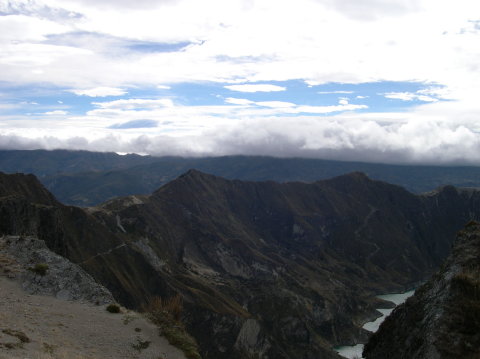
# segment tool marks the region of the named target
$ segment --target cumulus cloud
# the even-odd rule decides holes
[[[250,100],[246,99],[235,98],[229,97],[230,98],[226,98],[225,101],[227,103],[237,105],[247,105],[254,104],[254,102]]]
[[[404,101],[410,101],[417,100],[427,102],[435,102],[439,100],[430,96],[422,95],[417,93],[407,92],[390,92],[388,93],[384,93],[383,96],[390,99],[396,99]]]
[[[417,0],[391,0],[387,1],[381,0],[364,0],[360,1],[354,0],[315,0],[321,3],[333,8],[345,15],[360,20],[373,20],[381,16],[401,16],[421,9],[421,2]]]
[[[119,96],[121,96],[127,94],[127,91],[124,90],[120,88],[106,87],[95,87],[97,88],[85,89],[76,89],[68,90],[71,92],[77,95],[81,96],[96,97]]]
[[[232,91],[245,92],[251,93],[258,92],[274,92],[285,91],[286,89],[285,87],[276,85],[266,84],[243,84],[239,85],[231,85],[223,86],[226,88]]]
[[[68,114],[68,112],[63,110],[55,110],[53,111],[49,111],[44,113],[45,115],[54,116],[64,116]]]
[[[478,67],[480,32],[474,15],[480,12],[479,1],[467,0],[460,4],[431,0],[350,0],[246,1],[191,0],[141,1],[111,0],[20,0],[0,2],[0,70],[3,83],[13,87],[73,89],[80,95],[94,97],[124,95],[123,89],[147,90],[171,90],[172,98],[139,98],[92,102],[92,108],[77,116],[41,108],[33,114],[0,117],[1,146],[69,148],[162,154],[255,154],[324,156],[334,158],[390,161],[477,161],[480,107],[476,98],[480,87]],[[367,106],[353,103],[354,96],[329,105],[303,105],[288,95],[294,89],[273,84],[289,80],[299,80],[311,86],[333,83],[351,84],[374,83],[381,81],[435,84],[417,92],[390,89],[375,91],[392,100],[411,102],[415,109],[398,113],[367,113]],[[173,103],[177,83],[213,83],[239,93],[252,93],[252,99],[227,97],[221,106],[180,106]],[[139,51],[138,45],[169,44],[173,47],[168,51]],[[332,91],[320,91],[319,94],[351,94],[331,85]],[[156,122],[156,126],[138,128],[146,118]],[[11,112],[19,106],[2,103],[0,107]]]
[[[379,162],[408,163],[462,163],[479,164],[478,153],[480,149],[480,135],[465,124],[457,124],[437,118],[431,118],[432,112],[422,121],[407,119],[412,114],[405,114],[403,121],[383,121],[375,117],[379,114],[366,114],[362,120],[357,116],[309,117],[294,118],[288,117],[277,118],[247,119],[237,122],[224,121],[216,126],[183,136],[170,135],[159,133],[161,126],[151,128],[151,134],[125,133],[117,133],[113,135],[106,132],[100,132],[96,135],[78,134],[62,138],[49,134],[29,138],[24,134],[0,134],[0,148],[63,148],[145,153],[157,155],[224,155],[243,154],[279,156],[295,156]]]
[[[145,109],[150,109],[168,107],[172,107],[173,103],[171,99],[158,99],[154,100],[150,99],[123,99],[107,102],[93,102],[92,104],[99,108],[106,109],[126,110]]]
[[[336,91],[319,91],[316,93],[321,94],[351,94],[355,92],[353,91],[338,90]]]
[[[101,9],[106,8],[112,8],[119,9],[117,8],[136,9],[150,9],[155,8],[162,5],[168,5],[176,3],[182,0],[138,0],[134,1],[126,0],[70,0],[82,5],[87,5],[92,7]]]

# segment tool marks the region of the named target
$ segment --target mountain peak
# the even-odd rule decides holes
[[[47,205],[59,204],[55,198],[38,180],[34,175],[18,173],[14,174],[6,174],[0,171],[0,197],[19,196],[28,198],[30,201]]]
[[[190,169],[178,177],[180,178],[191,177],[205,177],[207,176],[212,177],[216,177],[216,176],[200,171],[194,168]]]

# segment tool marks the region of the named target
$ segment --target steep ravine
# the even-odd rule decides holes
[[[178,293],[185,299],[185,309],[182,319],[200,344],[204,358],[296,358],[339,358],[331,347],[366,340],[368,334],[360,325],[373,316],[379,304],[374,295],[402,290],[432,273],[449,252],[453,235],[466,221],[479,216],[480,194],[447,187],[425,196],[416,196],[399,187],[372,180],[359,172],[314,184],[230,181],[196,171],[190,171],[148,196],[133,196],[110,201],[100,206],[84,210],[59,204],[32,176],[0,175],[0,234],[33,234],[44,240],[51,249],[79,264],[98,281],[105,285],[121,303],[132,308],[141,308],[153,295],[168,298]]]
[[[364,350],[365,359],[382,359],[387,357],[393,359],[401,359],[405,358],[414,359],[480,359],[480,224],[472,221],[459,233],[452,252],[440,270],[410,298],[390,315],[380,327],[379,331],[373,335]]]

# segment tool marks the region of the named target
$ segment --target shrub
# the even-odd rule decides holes
[[[36,263],[34,267],[30,268],[31,271],[42,276],[46,275],[47,271],[49,268],[48,264],[44,263]]]
[[[139,352],[143,350],[148,348],[151,342],[149,341],[143,341],[138,338],[137,339],[137,343],[133,344],[132,345],[133,348]]]
[[[465,226],[466,227],[470,227],[479,226],[480,224],[480,223],[474,220],[470,220]]]
[[[111,313],[120,313],[121,309],[120,311],[120,306],[116,304],[109,304],[106,308],[107,311]]]

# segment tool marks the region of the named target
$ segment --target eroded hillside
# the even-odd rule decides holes
[[[200,344],[205,358],[247,358],[257,356],[275,358],[338,358],[331,346],[367,340],[367,334],[361,327],[362,323],[375,315],[376,299],[372,299],[375,294],[402,289],[427,277],[449,253],[453,236],[467,221],[478,217],[480,200],[479,192],[446,187],[424,196],[416,196],[397,186],[371,180],[360,172],[310,184],[232,181],[195,171],[190,171],[148,196],[134,196],[117,199],[85,210],[42,199],[31,201],[29,191],[9,195],[7,190],[0,199],[0,232],[37,234],[49,247],[77,263],[108,288],[125,305],[138,309],[153,296],[170,297],[178,293],[185,299],[185,311],[182,319]],[[11,177],[2,174],[0,181],[7,188]],[[17,182],[33,179],[19,175]],[[38,182],[28,185],[44,190]]]

